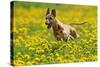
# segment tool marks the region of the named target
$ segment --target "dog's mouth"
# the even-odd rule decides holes
[[[46,24],[48,29],[50,29],[51,28],[51,24],[44,23]]]
[[[50,29],[51,27],[51,25],[48,25],[47,28]]]

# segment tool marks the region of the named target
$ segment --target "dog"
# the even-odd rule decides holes
[[[46,19],[45,17],[46,21],[45,24],[46,24],[48,29],[50,29],[52,27],[54,35],[56,38],[56,40],[61,41],[63,40],[66,41],[70,39],[77,38],[79,37],[78,33],[77,33],[75,28],[73,28],[73,25],[80,25],[85,23],[87,22],[75,23],[65,24],[59,21],[56,17],[56,10],[54,9],[52,9],[51,14],[49,9],[48,7],[46,14]]]

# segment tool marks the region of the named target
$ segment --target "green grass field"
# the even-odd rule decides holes
[[[12,62],[13,65],[26,65],[43,64],[51,64],[62,63],[79,62],[96,61],[97,61],[97,7],[95,6],[90,6],[74,5],[56,4],[42,3],[24,2],[14,2],[14,15],[12,19],[13,19],[13,29],[12,31],[14,34],[13,44],[10,45],[13,46],[13,56],[11,55],[13,57]],[[66,41],[68,42],[60,41],[56,41],[56,40],[53,34],[53,30],[51,29],[47,29],[47,27],[45,24],[45,17],[47,9],[48,8],[52,9],[55,8],[57,13],[57,18],[64,23],[78,22],[87,21],[89,22],[83,25],[76,26],[77,31],[80,36],[79,38],[72,40]]]

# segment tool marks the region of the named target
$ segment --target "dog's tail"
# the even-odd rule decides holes
[[[82,22],[78,23],[71,23],[68,25],[81,25],[86,23],[88,22]]]

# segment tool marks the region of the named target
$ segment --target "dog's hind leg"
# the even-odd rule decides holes
[[[70,35],[75,38],[77,38],[79,36],[75,30],[70,30]]]

